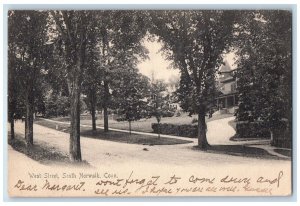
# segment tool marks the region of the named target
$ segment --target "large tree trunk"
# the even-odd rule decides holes
[[[107,109],[108,105],[109,91],[108,83],[106,79],[104,82],[104,95],[103,104],[104,118],[103,116],[104,122],[104,132],[108,132],[109,131],[108,124],[108,109],[107,111],[108,107]]]
[[[205,116],[205,108],[202,106],[199,111],[198,114],[198,147],[201,149],[206,150],[209,145],[207,141],[206,135],[207,125],[206,127]]]
[[[33,145],[33,123],[34,105],[34,98],[33,89],[30,89],[28,92],[26,100],[26,112],[25,123],[26,121],[25,128],[25,138],[27,146],[29,146]]]
[[[96,110],[95,112],[96,108],[96,97],[95,92],[93,89],[90,93],[90,99],[91,109],[92,125],[92,130],[95,131],[96,131]]]
[[[71,115],[70,113],[71,120],[70,141],[69,149],[70,157],[71,161],[80,161],[82,160],[81,156],[80,139],[80,88],[80,78],[81,62],[80,59],[76,66],[76,68],[77,72],[74,72],[74,75],[72,81],[72,87],[70,95],[70,103]]]
[[[15,139],[14,126],[14,117],[16,106],[15,96],[17,95],[14,91],[14,82],[15,74],[14,70],[15,70],[14,66],[9,65],[8,78],[8,114],[11,130],[11,134],[10,139],[13,140]],[[9,55],[11,56],[14,54],[10,52]],[[8,62],[11,63],[11,61]]]
[[[11,130],[11,135],[10,139],[13,140],[15,139],[14,122],[14,114],[15,113],[11,112],[10,117],[10,129],[11,127],[10,132]]]

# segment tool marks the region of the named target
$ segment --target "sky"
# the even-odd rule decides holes
[[[152,73],[154,73],[154,78],[157,79],[162,79],[166,81],[168,81],[170,77],[174,76],[179,77],[179,70],[177,69],[168,68],[169,66],[172,62],[170,61],[165,60],[165,58],[162,53],[163,52],[159,52],[162,46],[161,43],[160,43],[156,41],[152,42],[150,41],[144,40],[143,44],[149,51],[149,59],[146,60],[138,64],[138,68],[141,73],[149,77],[150,78],[152,77]]]
[[[143,43],[145,47],[149,50],[149,59],[139,63],[138,66],[139,72],[151,78],[152,78],[152,73],[154,73],[154,78],[157,79],[164,79],[167,83],[171,77],[179,79],[180,75],[179,69],[169,68],[169,66],[172,62],[165,59],[164,55],[159,51],[162,47],[161,43],[160,43],[156,41],[152,42],[145,39]],[[235,69],[234,62],[234,57],[235,57],[234,53],[231,53],[224,55],[224,59],[226,59],[231,67]]]

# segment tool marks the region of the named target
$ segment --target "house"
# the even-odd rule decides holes
[[[237,82],[235,77],[234,74],[236,71],[236,69],[232,69],[227,61],[225,61],[225,65],[222,65],[219,70],[219,74],[217,82],[219,91],[219,95],[216,99],[217,103],[217,107],[219,111],[220,114],[229,113],[235,113],[238,103],[237,89],[236,91],[237,86]]]

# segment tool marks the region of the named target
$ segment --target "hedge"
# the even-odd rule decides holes
[[[241,138],[271,138],[270,128],[266,123],[258,121],[254,122],[241,121],[236,123],[236,137]],[[287,123],[283,121],[278,123],[278,125],[272,125],[273,127],[272,131],[273,133],[273,139],[271,143],[272,146],[280,147],[285,148],[291,148],[292,141],[291,138],[292,137],[290,129],[287,124]]]
[[[239,121],[236,125],[236,136],[240,138],[270,138],[270,131],[266,124],[263,122],[256,122]]]
[[[272,147],[273,146],[284,148],[291,148],[292,146],[292,134],[291,127],[288,123],[287,121],[282,121],[282,123],[276,127],[276,128],[272,130],[273,132],[273,139],[271,143]]]
[[[290,131],[288,130],[283,130],[285,131],[276,130],[278,131],[273,131],[273,141],[271,143],[272,147],[273,146],[284,148],[291,148],[292,146],[292,136]]]
[[[179,125],[163,123],[164,124],[160,124],[160,134],[164,134],[171,135],[180,136],[184,137],[197,138],[197,136],[198,130],[197,125],[186,125],[188,124],[183,125]],[[152,123],[152,128],[154,133],[158,133],[158,123]]]

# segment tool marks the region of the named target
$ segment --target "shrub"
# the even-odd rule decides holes
[[[258,122],[238,121],[236,125],[236,131],[237,137],[242,138],[270,138],[270,131],[265,122]]]
[[[116,119],[117,122],[123,121],[127,121],[126,117],[124,116],[118,116]]]
[[[198,129],[196,125],[178,125],[163,123],[164,124],[160,124],[160,134],[165,134],[170,135],[181,136],[185,137],[196,138],[197,137]],[[158,124],[153,122],[152,127],[154,133],[158,133]]]
[[[273,146],[284,148],[291,148],[292,146],[292,139],[291,131],[286,129],[287,130],[279,130],[273,131],[273,141],[271,143],[272,147]]]
[[[291,137],[292,137],[290,128],[289,127],[286,122],[282,121],[275,125],[272,125],[272,127],[266,123],[261,121],[252,122],[244,121],[238,121],[236,125],[236,137],[239,138],[271,138],[271,134],[270,131],[272,130],[273,135],[273,139],[271,143],[272,146],[287,148],[291,148],[291,142],[292,144]]]
[[[166,111],[162,113],[162,117],[173,117],[174,116],[174,112],[172,111],[168,111],[170,110]]]
[[[193,124],[198,122],[198,119],[197,118],[193,118],[191,123]]]
[[[280,121],[282,122],[278,122],[278,123],[274,128],[274,125],[272,130],[273,134],[273,139],[271,143],[272,146],[280,147],[285,148],[291,148],[292,146],[292,137],[291,128],[287,121]]]

